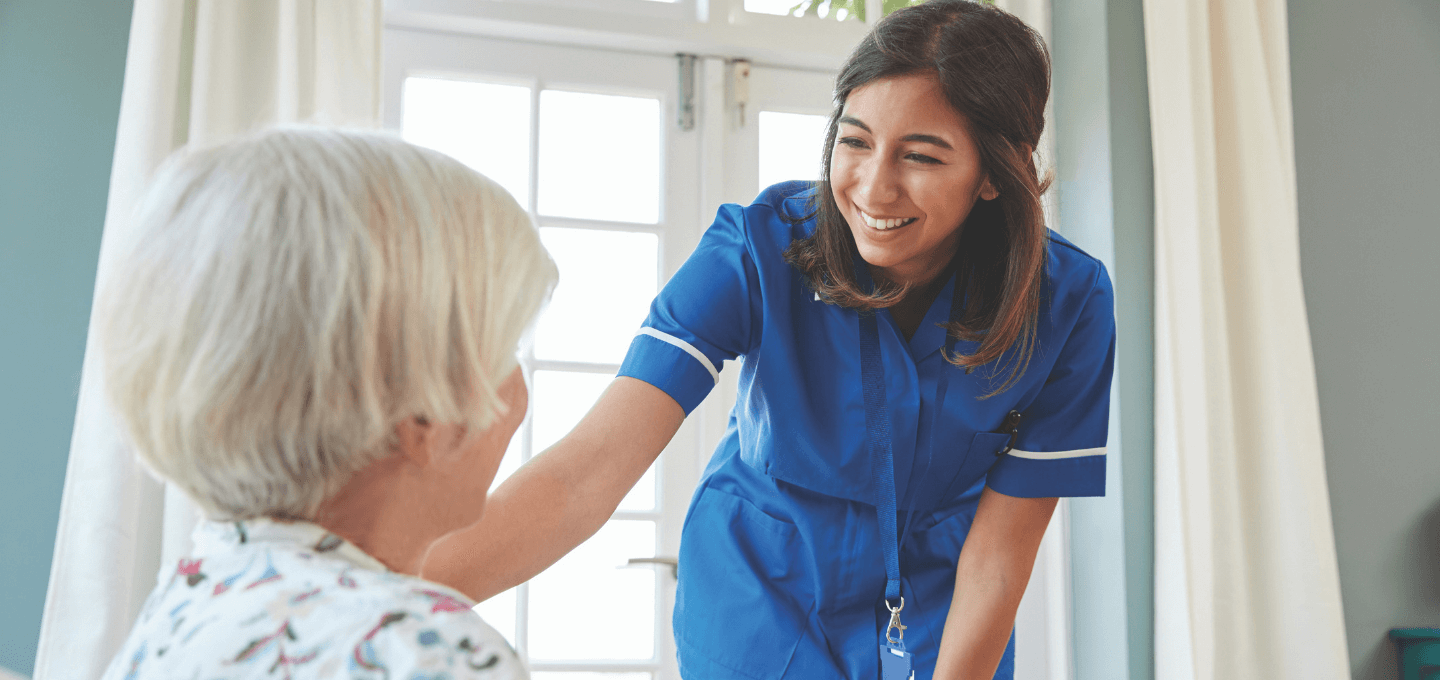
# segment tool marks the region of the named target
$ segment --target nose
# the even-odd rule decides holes
[[[857,176],[856,197],[860,204],[873,210],[885,206],[891,205],[899,200],[901,192],[899,182],[898,170],[895,165],[880,154],[876,154],[862,163]]]

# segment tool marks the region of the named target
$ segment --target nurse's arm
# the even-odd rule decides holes
[[[480,522],[438,541],[425,559],[421,576],[455,588],[479,602],[532,578],[598,531],[676,433],[685,416],[679,404],[662,390],[635,378],[617,377],[583,419],[567,436],[520,468],[490,495]]]
[[[992,678],[1007,645],[1020,600],[1029,581],[1038,548],[1057,502],[1056,498],[1015,498],[997,492],[987,486],[983,491],[972,527],[964,543],[958,560],[955,591],[944,628],[934,679],[941,680]]]

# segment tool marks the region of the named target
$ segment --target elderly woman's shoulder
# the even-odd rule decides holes
[[[354,548],[348,545],[331,553],[299,551],[292,554],[314,574],[308,585],[298,588],[297,596],[323,596],[324,605],[315,609],[311,618],[318,631],[334,623],[333,634],[320,633],[320,637],[334,639],[337,650],[345,652],[346,670],[353,677],[367,677],[367,671],[390,677],[504,678],[528,678],[528,674],[508,642],[472,610],[473,603],[458,591],[412,576],[374,569],[357,568],[358,556],[343,554]]]
[[[528,674],[514,651],[503,637],[471,610],[471,603],[458,594],[435,584],[400,575],[367,573],[392,581],[369,592],[391,589],[396,596],[386,601],[374,601],[369,608],[373,625],[356,645],[353,657],[362,668],[401,667],[407,670],[406,677],[419,672],[426,677],[477,678],[527,678]]]
[[[316,526],[248,522],[197,533],[196,555],[181,560],[172,576],[155,591],[105,678],[162,678],[177,677],[260,678],[283,666],[292,677],[504,679],[525,678],[529,675],[505,639],[471,610],[472,603],[458,592],[418,578],[390,572],[363,552]]]

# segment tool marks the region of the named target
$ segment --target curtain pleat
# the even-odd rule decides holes
[[[1285,6],[1284,0],[1144,0],[1156,199],[1156,465],[1156,676],[1157,680],[1340,679],[1349,675],[1312,353],[1301,284]]]
[[[374,128],[380,119],[382,0],[135,0],[97,281],[103,287],[108,259],[128,237],[128,219],[151,174],[170,153],[186,144],[209,145],[277,123],[301,122]],[[167,565],[189,550],[189,535],[199,515],[183,494],[152,479],[135,459],[106,403],[99,360],[88,341],[35,670],[35,678],[98,678],[129,632],[142,603]]]

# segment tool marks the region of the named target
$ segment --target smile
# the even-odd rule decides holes
[[[916,221],[917,217],[901,218],[877,219],[861,211],[860,213],[866,224],[872,228],[879,230],[888,230],[906,226]]]

